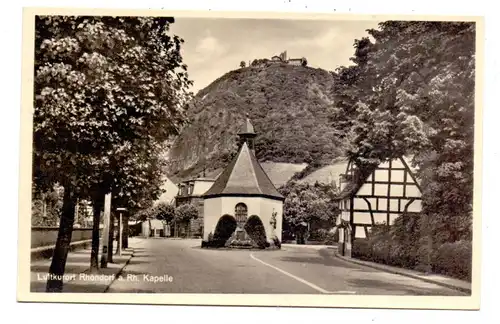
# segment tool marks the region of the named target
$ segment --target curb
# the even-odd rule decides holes
[[[106,293],[109,289],[112,284],[116,281],[118,277],[122,274],[123,270],[129,263],[134,256],[135,250],[136,249],[132,248],[132,252],[129,258],[128,259],[118,271],[114,276],[114,278],[105,288],[103,292],[104,293]]]
[[[405,272],[380,266],[374,264],[361,262],[355,259],[349,258],[342,256],[336,252],[335,255],[338,258],[346,262],[354,263],[355,264],[372,268],[378,270],[390,273],[404,276],[423,281],[429,283],[435,284],[443,287],[459,291],[464,293],[471,294],[471,289],[458,286],[433,280],[432,279],[422,278],[421,276],[415,275]]]
[[[132,252],[129,258],[128,259],[124,264],[118,271],[114,276],[114,279],[106,286],[102,292],[103,293],[107,292],[107,291],[111,285],[115,282],[117,278],[122,272],[125,266],[128,265],[128,264],[134,255],[136,249],[132,248]],[[85,271],[80,272],[80,274],[88,272],[90,269],[90,267],[84,270]],[[71,279],[66,282],[70,282],[74,280],[75,279]]]

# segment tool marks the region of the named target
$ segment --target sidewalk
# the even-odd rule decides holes
[[[363,266],[369,267],[374,269],[404,276],[445,287],[463,292],[469,294],[471,293],[471,283],[466,281],[436,274],[427,274],[413,270],[396,267],[377,263],[350,258],[342,256],[335,250],[335,256],[343,261]],[[337,246],[327,245],[308,245],[284,244],[281,247],[304,248],[319,250],[327,248],[330,249],[337,249]]]
[[[122,251],[121,256],[113,254],[113,263],[108,263],[108,268],[100,268],[94,273],[90,274],[90,257],[91,251],[90,247],[83,249],[69,252],[65,269],[65,278],[63,281],[63,292],[75,292],[82,293],[86,292],[97,293],[105,292],[117,276],[128,263],[132,257],[134,252],[138,247],[139,240],[135,238],[129,238],[129,248]],[[45,259],[31,262],[31,292],[45,292],[46,282],[46,276],[50,267],[51,259]],[[99,248],[99,263],[101,258],[102,247]],[[114,246],[116,249],[116,241]]]
[[[401,275],[415,279],[421,280],[425,282],[431,283],[470,294],[471,292],[471,283],[466,281],[461,280],[445,276],[436,274],[427,274],[413,270],[401,268],[393,266],[366,261],[346,257],[339,255],[341,254],[336,253],[335,256],[347,262],[348,262],[360,265],[395,274]]]

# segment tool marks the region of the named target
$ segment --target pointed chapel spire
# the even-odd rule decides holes
[[[248,112],[246,115],[246,119],[242,128],[238,134],[238,135],[240,139],[240,144],[247,143],[248,147],[253,151],[254,149],[254,139],[257,135],[254,130],[254,128],[249,118]]]
[[[223,196],[259,196],[283,201],[284,197],[280,194],[267,175],[255,156],[253,151],[255,134],[254,128],[247,115],[246,121],[238,134],[241,142],[237,154],[222,173],[221,173],[212,186],[202,197],[209,198]]]

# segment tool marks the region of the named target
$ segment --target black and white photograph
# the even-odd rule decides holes
[[[89,14],[83,11],[53,12],[33,9],[25,14],[25,52],[23,76],[23,126],[26,134],[23,175],[24,203],[20,205],[19,300],[40,301],[112,302],[126,295],[129,303],[143,303],[161,295],[160,304],[246,304],[245,298],[255,296],[248,304],[311,306],[353,305],[358,297],[368,307],[396,307],[398,301],[412,309],[406,298],[418,297],[424,308],[478,308],[480,266],[477,240],[479,236],[481,109],[478,105],[479,43],[482,22],[479,18],[417,19],[382,16],[339,16],[275,15],[156,13],[143,10],[140,14]],[[195,301],[181,302],[185,294],[197,296]]]

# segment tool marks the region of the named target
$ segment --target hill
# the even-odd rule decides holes
[[[237,134],[247,113],[252,122],[258,135],[256,139],[256,156],[260,162],[302,164],[309,164],[307,171],[326,165],[342,154],[343,144],[337,139],[336,130],[328,119],[333,106],[332,95],[333,78],[331,73],[321,69],[277,63],[269,63],[259,66],[252,66],[228,72],[205,88],[199,91],[190,103],[187,111],[190,122],[183,130],[172,146],[169,153],[169,177],[174,180],[195,176],[205,169],[206,173],[225,167],[236,150]]]

